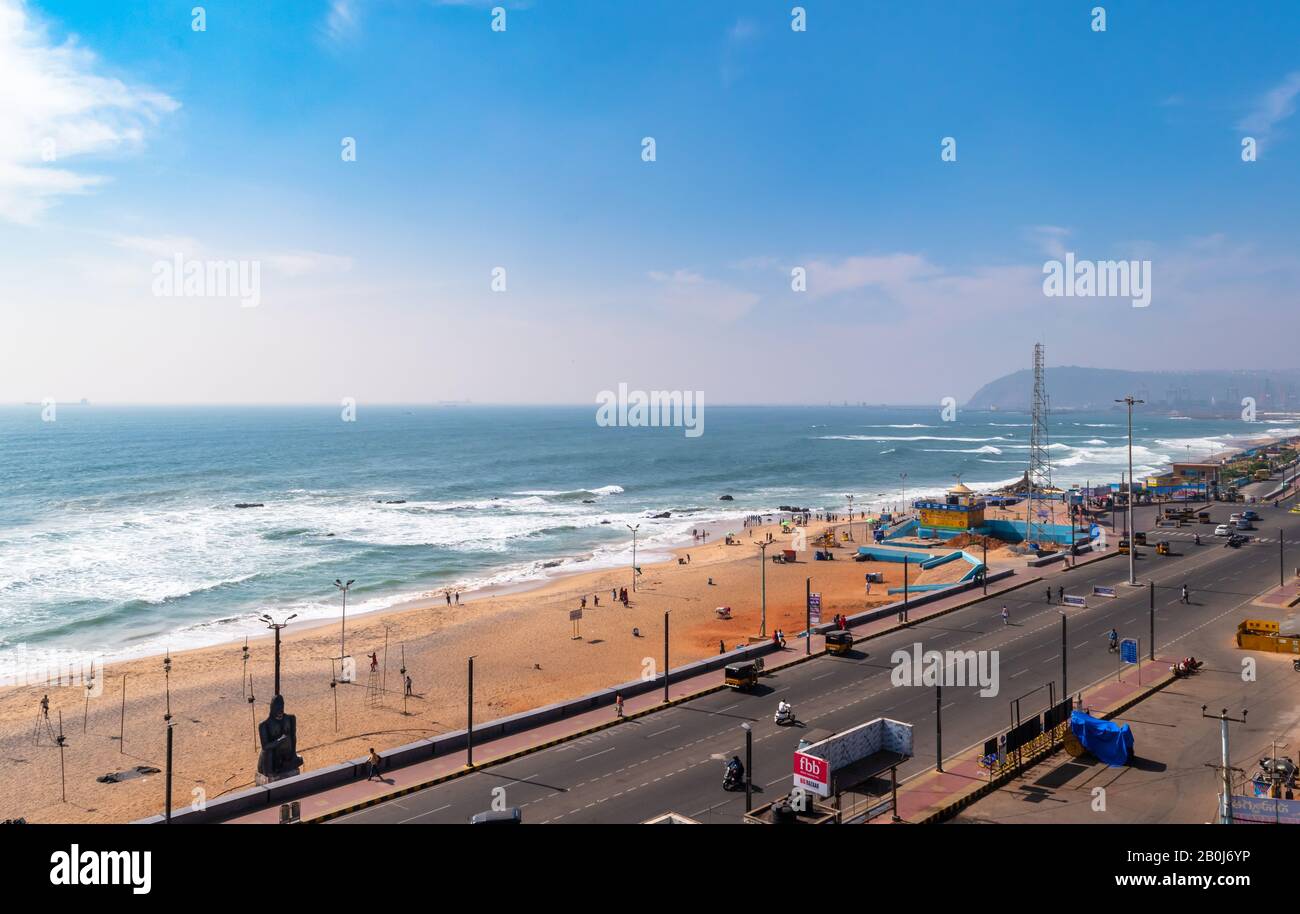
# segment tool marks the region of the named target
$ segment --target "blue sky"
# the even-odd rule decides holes
[[[1252,4],[1249,16],[1210,2],[1106,2],[1106,32],[1092,30],[1089,2],[806,2],[807,32],[790,30],[792,3],[356,0],[205,4],[207,31],[193,32],[187,3],[0,2],[0,120],[0,250],[10,330],[0,342],[0,401],[79,398],[152,402],[431,401],[584,402],[624,381],[635,387],[704,390],[712,402],[922,402],[968,395],[983,382],[1029,364],[1032,342],[1046,341],[1050,364],[1165,368],[1294,366],[1295,309],[1300,9],[1290,2]],[[1070,250],[1082,259],[1150,259],[1152,306],[1135,310],[1126,299],[1047,299],[1041,289],[1043,262]],[[257,261],[262,274],[257,308],[226,298],[159,298],[151,291],[153,265],[179,254],[188,259]],[[808,270],[808,292],[790,291],[790,269]],[[1241,161],[1242,136],[1258,140],[1258,161]],[[940,161],[941,138],[956,138],[957,162]],[[492,268],[506,268],[507,292],[490,291]],[[342,138],[356,138],[357,161],[340,160]],[[507,8],[505,32],[490,29],[495,5]],[[655,137],[657,161],[641,161],[644,136]]]

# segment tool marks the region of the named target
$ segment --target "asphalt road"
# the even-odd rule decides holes
[[[522,807],[525,823],[637,822],[671,810],[708,823],[736,823],[744,810],[744,794],[721,790],[722,759],[745,754],[742,723],[752,725],[755,806],[787,793],[791,783],[791,760],[801,730],[771,723],[777,700],[791,701],[804,727],[837,731],[883,715],[914,725],[915,757],[899,769],[903,780],[934,766],[936,701],[933,688],[892,686],[890,656],[897,649],[998,651],[1000,690],[996,697],[981,697],[976,687],[944,689],[942,712],[944,754],[952,755],[1006,728],[1012,720],[1011,701],[1020,695],[1026,717],[1046,707],[1048,682],[1060,697],[1062,609],[1068,617],[1068,685],[1073,692],[1117,671],[1116,656],[1107,651],[1105,634],[1113,625],[1122,637],[1140,637],[1145,655],[1149,638],[1148,590],[1127,586],[1127,558],[1120,556],[1063,574],[1050,571],[1045,581],[860,644],[853,656],[822,658],[771,673],[756,693],[719,692],[339,818],[338,823],[463,823],[501,797],[506,805]],[[1279,582],[1278,528],[1289,542],[1300,541],[1300,516],[1263,506],[1259,538],[1239,549],[1227,549],[1206,524],[1151,535],[1173,541],[1175,555],[1158,558],[1152,545],[1138,561],[1137,579],[1156,582],[1157,654],[1180,657],[1189,640],[1211,627],[1228,639],[1257,593]],[[1087,609],[1047,604],[1043,592],[1048,582],[1075,594],[1090,594],[1093,584],[1117,587],[1119,598],[1090,600]],[[1210,509],[1217,524],[1239,507],[1217,504]],[[1137,529],[1151,528],[1154,510],[1139,511]],[[1191,605],[1179,602],[1183,583],[1191,589]],[[999,613],[1005,602],[1012,624],[1003,626]],[[1194,532],[1202,532],[1202,546],[1191,543]],[[1292,550],[1287,562],[1296,564],[1300,554]]]

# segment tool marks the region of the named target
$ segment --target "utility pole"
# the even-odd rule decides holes
[[[754,542],[753,544],[760,548],[761,574],[761,607],[760,638],[766,638],[766,584],[765,580],[766,576],[766,548],[771,544],[767,542]]]
[[[1132,446],[1132,413],[1134,405],[1142,404],[1146,401],[1129,396],[1114,401],[1118,403],[1123,403],[1127,404],[1128,426],[1128,487],[1127,518],[1129,533],[1129,586],[1139,586],[1135,576],[1135,557],[1136,553],[1135,532],[1133,517],[1133,507],[1135,488],[1133,473]]]
[[[637,588],[637,567],[636,562],[637,534],[640,524],[634,525],[624,524],[632,533],[632,565],[631,569],[632,575],[632,589],[635,594]]]
[[[746,804],[745,813],[752,811],[752,782],[753,778],[752,765],[752,727],[748,722],[741,725],[745,733],[746,749],[745,772]]]
[[[342,592],[343,598],[340,640],[340,671],[345,676],[347,672],[344,663],[344,658],[346,658],[345,641],[346,603],[348,592],[355,580],[350,580],[344,583],[339,578],[334,583],[336,587]]]
[[[670,669],[669,662],[669,616],[670,610],[664,611],[664,699],[665,705],[669,700],[669,673]]]
[[[987,597],[988,589],[988,575],[987,554],[988,536],[982,537],[983,555],[983,594]]]
[[[1149,608],[1150,630],[1149,659],[1154,661],[1155,630],[1155,604],[1154,581],[1149,581]]]
[[[909,475],[905,472],[901,472],[900,475],[902,486],[902,512],[905,517],[907,512],[906,489],[906,483]]]
[[[474,656],[468,657],[467,722],[467,767],[473,767],[473,710]]]
[[[1067,676],[1068,664],[1067,660],[1068,656],[1068,620],[1065,611],[1059,611],[1062,625],[1061,630],[1062,685],[1062,694],[1068,696],[1069,693]]]
[[[1221,729],[1221,764],[1217,766],[1208,764],[1206,766],[1218,769],[1222,775],[1221,824],[1233,824],[1233,817],[1231,805],[1231,774],[1235,769],[1231,767],[1230,759],[1229,722],[1245,723],[1247,711],[1243,709],[1241,719],[1228,717],[1228,709],[1224,708],[1219,715],[1206,714],[1207,706],[1202,705],[1202,718],[1219,719]]]
[[[806,577],[806,600],[805,604],[806,614],[805,642],[806,650],[806,655],[810,655],[811,651],[811,640],[812,636],[811,625],[811,577]]]
[[[281,669],[281,631],[297,614],[293,614],[280,623],[276,623],[269,614],[264,613],[259,618],[267,624],[269,628],[274,629],[274,690],[273,695],[278,696],[282,694],[280,685],[281,679],[280,675]]]
[[[942,761],[943,757],[942,748],[942,725],[941,721],[942,701],[942,687],[941,683],[936,683],[936,769],[939,773],[943,773]]]

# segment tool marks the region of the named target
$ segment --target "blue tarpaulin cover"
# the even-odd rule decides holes
[[[1104,763],[1111,766],[1122,766],[1128,764],[1132,757],[1134,741],[1131,729],[1127,724],[1120,725],[1092,717],[1081,711],[1071,712],[1070,725],[1071,731],[1087,750]]]

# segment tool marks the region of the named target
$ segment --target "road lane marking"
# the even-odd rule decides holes
[[[679,728],[680,724],[673,726],[649,735],[647,739],[655,737]]]
[[[399,824],[404,824],[415,820],[441,811],[451,807],[451,803],[443,806],[399,821]]]
[[[612,751],[618,747],[611,746],[611,747],[596,753],[575,760],[575,763],[588,760]]]

